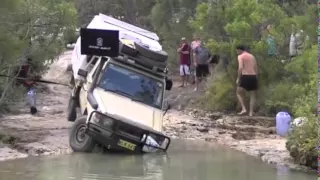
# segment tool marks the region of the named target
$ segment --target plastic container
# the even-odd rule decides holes
[[[36,94],[35,90],[31,88],[27,93],[27,101],[28,105],[32,107],[36,107]]]
[[[286,112],[279,112],[278,114],[277,112],[276,119],[276,130],[277,134],[281,136],[285,136],[287,135],[290,128],[291,118],[290,114]]]

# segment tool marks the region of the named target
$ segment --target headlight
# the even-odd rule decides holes
[[[101,115],[97,113],[93,114],[93,115],[91,119],[92,122],[98,124],[100,123]]]
[[[113,123],[113,119],[112,119],[108,117],[105,117],[101,119],[100,123],[104,126],[110,128],[112,127]]]
[[[112,127],[114,120],[107,116],[105,116],[97,113],[96,112],[92,118],[92,122],[98,125],[100,125],[105,127],[110,128]]]

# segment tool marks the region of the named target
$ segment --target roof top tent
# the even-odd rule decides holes
[[[110,24],[114,25],[121,28],[125,29],[129,31],[132,31],[136,33],[154,40],[159,41],[159,38],[156,33],[149,31],[133,25],[119,20],[112,17],[108,16],[105,15],[100,13],[99,15],[104,22]]]
[[[112,30],[119,31],[119,39],[127,39],[144,44],[148,45],[149,49],[156,51],[161,51],[162,47],[159,42],[159,38],[156,33],[149,31],[127,23],[103,14],[99,14],[94,17],[87,27],[89,29]],[[75,79],[79,79],[81,77],[77,73],[79,68],[83,68],[87,65],[87,60],[86,55],[81,55],[81,37],[79,37],[74,48],[72,56],[72,67]]]

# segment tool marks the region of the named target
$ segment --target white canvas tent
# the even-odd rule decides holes
[[[149,31],[124,22],[103,14],[99,14],[94,17],[87,27],[89,29],[113,30],[119,31],[119,39],[128,39],[148,45],[151,50],[157,51],[161,51],[162,47],[159,42],[159,37],[154,33]],[[83,67],[87,64],[86,59],[86,55],[81,55],[81,37],[79,37],[77,41],[74,49],[72,55],[72,69],[74,74],[75,80],[80,78],[77,73],[79,69]]]

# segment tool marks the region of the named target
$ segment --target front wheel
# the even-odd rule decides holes
[[[86,123],[87,116],[83,116],[79,118],[75,121],[75,122],[71,128],[70,134],[69,137],[69,142],[71,149],[75,152],[92,152],[96,144],[96,142],[91,138],[93,137],[88,136],[85,131],[87,126]]]

